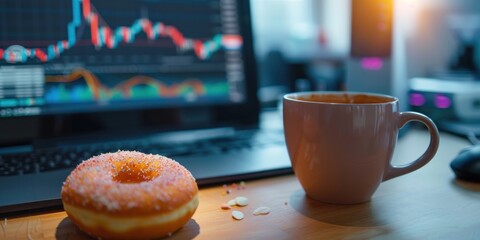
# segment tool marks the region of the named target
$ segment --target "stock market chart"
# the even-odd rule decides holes
[[[58,113],[68,111],[89,111],[98,109],[146,106],[168,106],[172,104],[239,102],[243,100],[242,49],[243,41],[239,24],[236,0],[120,0],[112,1],[90,0],[20,0],[0,2],[0,116],[32,115],[42,113]]]

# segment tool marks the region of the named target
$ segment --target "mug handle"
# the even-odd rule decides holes
[[[439,134],[438,130],[436,126],[432,120],[426,116],[420,113],[414,112],[400,112],[399,115],[399,128],[401,128],[407,123],[411,121],[417,121],[423,123],[427,127],[430,134],[430,141],[429,145],[423,154],[416,160],[405,165],[397,166],[391,165],[390,161],[387,165],[383,179],[384,181],[406,174],[414,171],[422,167],[428,163],[432,159],[436,153],[439,146]]]

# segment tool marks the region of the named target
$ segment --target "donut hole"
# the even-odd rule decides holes
[[[123,161],[114,162],[114,172],[112,175],[113,180],[120,183],[138,183],[143,182],[150,181],[157,177],[159,174],[158,170],[159,168],[158,164],[154,164],[154,162],[144,161],[140,161],[132,159],[127,159]]]

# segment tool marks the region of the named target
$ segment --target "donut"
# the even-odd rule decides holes
[[[120,151],[112,153],[107,153],[95,156],[81,163],[72,171],[63,184],[61,192],[61,197],[64,209],[71,220],[81,230],[94,237],[105,239],[151,239],[170,235],[182,227],[193,215],[199,203],[198,196],[198,187],[194,178],[190,172],[177,162],[164,156],[148,154],[132,151]]]

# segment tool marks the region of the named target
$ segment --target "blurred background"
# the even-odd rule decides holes
[[[322,89],[339,89],[343,83],[345,71],[344,66],[350,51],[350,0],[265,0],[263,1],[252,1],[252,11],[255,46],[259,67],[260,77],[260,99],[267,105],[277,100],[278,96],[285,92],[296,90]]]
[[[263,0],[252,2],[255,44],[260,76],[259,98],[264,106],[275,106],[280,96],[285,92],[319,90],[343,90],[376,92],[395,95],[400,99],[402,110],[409,109],[426,113],[439,123],[441,128],[462,134],[469,133],[480,134],[480,73],[480,3],[476,0],[327,0]]]

